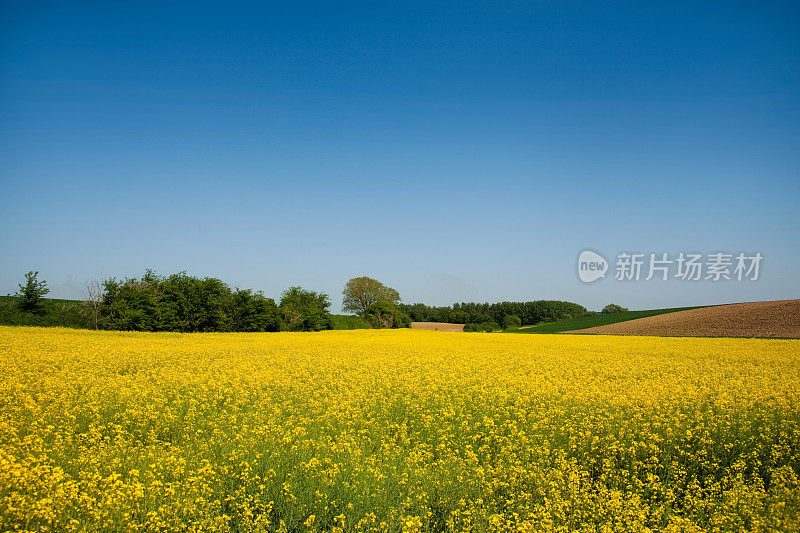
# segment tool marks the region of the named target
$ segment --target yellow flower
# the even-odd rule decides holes
[[[302,528],[373,533],[447,531],[499,533],[547,531],[799,531],[800,485],[800,343],[794,340],[670,338],[550,335],[460,334],[404,330],[331,331],[315,333],[153,334],[0,327],[0,530],[55,531],[287,531]]]

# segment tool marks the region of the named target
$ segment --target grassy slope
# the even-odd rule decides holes
[[[353,315],[345,315],[333,314],[334,324],[334,329],[339,330],[365,329],[369,329],[369,325],[367,323],[362,317]]]
[[[67,304],[78,305],[83,302],[80,300],[59,299],[53,298],[44,298],[46,305],[47,303],[58,304]],[[15,296],[5,295],[7,296],[0,296],[0,303],[14,303],[19,299]]]
[[[25,326],[59,326],[77,328],[88,328],[92,327],[82,312],[82,302],[77,300],[52,299],[44,298],[44,312],[40,314],[31,313],[20,310],[17,306],[18,297],[10,296],[0,296],[0,325]]]
[[[698,308],[703,306],[687,307],[648,310],[630,311],[621,313],[607,314],[599,314],[594,316],[579,318],[544,324],[529,328],[508,330],[513,333],[530,333],[534,334],[559,333],[567,331],[584,329],[592,327],[600,326],[668,313]]]

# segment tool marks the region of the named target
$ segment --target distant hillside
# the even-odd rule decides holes
[[[670,336],[755,337],[780,338],[800,338],[800,300],[767,301],[732,304],[693,309],[662,316],[652,316],[622,323],[601,326],[575,331],[581,333],[628,335]]]
[[[53,327],[58,326],[76,328],[89,328],[93,327],[83,313],[83,302],[75,300],[44,298],[44,311],[41,315],[20,310],[17,305],[18,296],[0,296],[0,325],[25,326],[44,326]]]
[[[648,317],[687,310],[696,309],[703,306],[696,307],[686,307],[646,310],[632,311],[628,311],[620,313],[604,314],[599,314],[592,316],[554,322],[511,330],[512,333],[545,334],[560,333],[608,325]]]

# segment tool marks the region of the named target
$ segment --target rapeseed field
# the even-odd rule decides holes
[[[1,327],[0,332],[0,529],[35,531],[228,531],[329,532],[738,531],[791,531],[800,528],[800,342],[791,340],[723,339],[437,333],[408,330],[372,330],[252,334],[158,334]]]

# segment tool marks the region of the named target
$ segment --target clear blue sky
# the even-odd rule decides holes
[[[86,280],[99,275],[138,276],[148,267],[165,274],[183,270],[258,289],[275,298],[292,283],[330,293],[338,311],[341,289],[348,278],[366,273],[398,289],[405,301],[444,304],[462,300],[568,299],[595,309],[610,301],[637,308],[800,297],[800,2],[548,2],[363,4],[154,2],[5,2],[0,3],[0,293],[13,292],[27,270],[39,270],[56,297],[80,297]],[[761,252],[765,259],[757,282],[618,282],[610,278],[585,286],[576,277],[575,258],[587,246],[612,259],[619,252]]]

